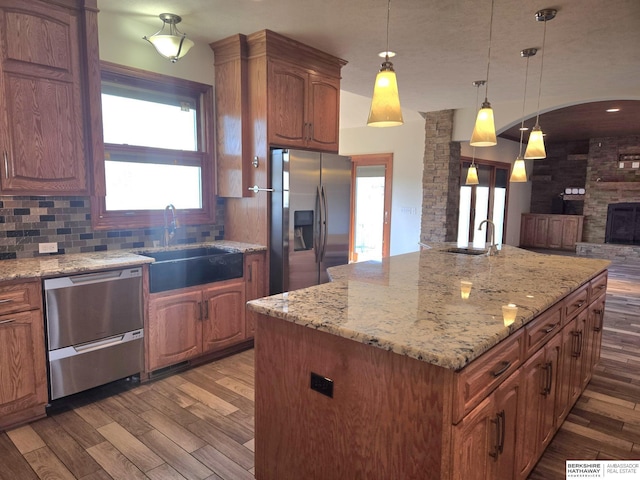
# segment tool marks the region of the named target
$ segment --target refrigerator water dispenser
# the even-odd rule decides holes
[[[313,210],[303,210],[299,211],[294,211],[294,251],[309,250],[313,248],[313,220],[314,214]]]

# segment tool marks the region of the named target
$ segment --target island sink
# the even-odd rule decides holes
[[[143,252],[142,255],[154,258],[156,262],[149,264],[149,287],[150,293],[158,292],[204,284],[235,278],[243,277],[243,254],[224,250],[216,247],[198,247],[173,250],[150,252]]]
[[[487,255],[488,251],[483,249],[463,248],[458,247],[454,247],[452,248],[448,248],[445,252],[452,253],[471,255]]]

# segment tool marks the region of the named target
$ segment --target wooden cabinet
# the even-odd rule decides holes
[[[217,163],[218,195],[225,197],[225,239],[263,245],[269,244],[269,222],[270,196],[264,191],[252,192],[248,187],[270,188],[270,148],[276,146],[338,152],[340,75],[345,61],[269,30],[262,30],[249,35],[238,35],[210,44],[215,56],[216,94]]]
[[[244,279],[236,279],[208,285],[151,294],[149,298],[149,315],[147,331],[147,372],[188,360],[242,341],[245,337],[244,294]]]
[[[297,148],[305,148],[338,153],[340,83],[341,79],[321,74],[315,74],[313,70],[282,61],[271,60],[268,66],[268,104],[267,123],[269,127],[269,143],[273,145]]]
[[[35,281],[26,283],[0,283],[0,358],[0,430],[17,424],[44,416],[48,398],[44,335],[44,324],[41,307],[42,302],[40,282]]]
[[[97,27],[95,0],[81,2],[65,0],[51,2],[43,0],[1,0],[0,8],[1,49],[3,53],[0,64],[0,147],[2,158],[0,165],[0,189],[3,194],[85,194],[88,190],[86,161],[92,154],[92,135],[84,125],[90,125],[90,90],[87,79],[96,77],[85,73],[89,56],[98,64]],[[86,5],[87,10],[77,8],[78,4]]]
[[[516,371],[491,394],[486,398],[457,425],[453,426],[453,445],[455,445],[452,464],[453,472],[452,476],[453,480],[486,479],[504,479],[513,478],[516,453],[516,439],[518,427],[518,411],[522,392],[520,380],[520,371]]]
[[[245,254],[244,258],[245,268],[245,291],[246,301],[252,300],[258,298],[268,295],[267,283],[265,274],[266,256],[266,252],[256,252],[258,253]],[[255,325],[257,314],[250,310],[245,309],[246,334],[247,338],[252,338],[255,334]]]
[[[582,240],[582,236],[583,216],[579,215],[527,214],[522,214],[520,237],[520,247],[546,248],[555,249],[574,250],[576,243]]]

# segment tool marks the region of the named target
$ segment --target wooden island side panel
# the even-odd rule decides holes
[[[407,357],[313,329],[261,315],[257,323],[255,351],[256,365],[256,479],[263,480],[365,478],[370,480],[396,478],[450,478],[451,388],[454,372]],[[309,388],[311,371],[333,380],[333,399]]]

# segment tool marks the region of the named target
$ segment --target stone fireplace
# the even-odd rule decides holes
[[[632,245],[640,245],[640,203],[616,203],[608,205],[607,218],[605,237],[605,243]]]

